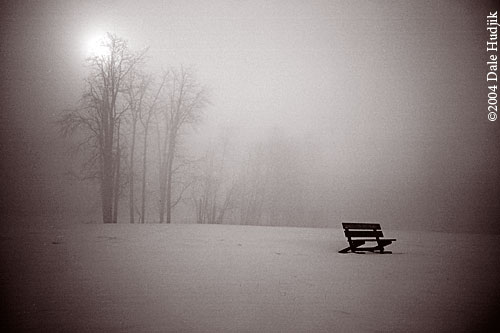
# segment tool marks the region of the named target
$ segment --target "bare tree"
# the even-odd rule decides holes
[[[250,153],[244,164],[244,167],[238,181],[238,206],[240,214],[240,224],[244,224],[259,225],[262,217],[264,204],[268,197],[268,193],[267,183],[268,179],[267,166],[264,147],[263,145],[257,145]]]
[[[236,204],[241,224],[290,225],[300,225],[306,216],[305,191],[304,169],[300,160],[299,142],[295,142],[278,134],[273,135],[251,149],[238,180],[238,187]]]
[[[98,177],[100,186],[103,223],[117,223],[118,202],[121,168],[120,163],[123,151],[120,142],[120,125],[126,114],[128,107],[120,103],[127,81],[143,60],[145,52],[135,53],[130,50],[126,41],[112,34],[108,34],[102,42],[102,46],[107,52],[86,59],[90,69],[90,73],[86,80],[86,89],[82,97],[80,107],[63,115],[60,121],[63,133],[68,134],[80,129],[83,134],[81,145],[91,149],[88,166],[95,168],[94,174]]]
[[[145,108],[145,112],[139,113],[139,119],[144,131],[143,136],[142,168],[141,205],[140,215],[141,223],[145,223],[146,218],[147,190],[147,169],[149,133],[151,121],[156,112],[160,95],[165,85],[167,76],[163,76],[161,82],[157,88],[154,94],[151,98],[148,105]],[[148,79],[147,85],[150,86],[152,82],[151,76]]]
[[[157,122],[158,145],[159,157],[159,184],[160,188],[159,209],[159,213],[160,223],[171,223],[171,216],[173,208],[178,201],[173,199],[173,189],[176,158],[184,129],[189,125],[195,124],[200,118],[204,108],[208,102],[206,90],[198,83],[192,71],[182,67],[178,69],[171,68],[163,74],[163,79],[166,83],[166,88],[164,94],[165,99],[164,104],[160,113],[161,120]]]
[[[137,133],[137,125],[142,116],[144,102],[150,82],[150,77],[135,72],[131,74],[131,78],[128,82],[125,95],[127,100],[128,108],[130,112],[130,123],[131,128],[130,137],[130,147],[128,184],[129,186],[129,213],[130,223],[135,223],[135,213],[136,209],[135,204],[135,195],[134,191],[135,185],[135,153]]]
[[[236,184],[226,172],[226,157],[228,145],[228,139],[226,136],[221,145],[211,144],[201,162],[201,167],[197,179],[197,183],[193,190],[193,200],[196,212],[197,219],[197,223],[222,224],[227,211],[233,208],[236,189]],[[219,152],[216,150],[219,146],[223,149]]]

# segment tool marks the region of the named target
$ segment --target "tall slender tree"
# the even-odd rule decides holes
[[[80,129],[83,134],[80,146],[87,148],[88,155],[91,162],[86,165],[92,167],[92,173],[99,179],[103,223],[117,223],[121,169],[122,146],[120,144],[120,125],[128,109],[127,103],[122,103],[124,89],[133,72],[139,67],[143,60],[146,51],[136,53],[131,51],[125,40],[109,32],[101,42],[102,53],[88,58],[87,63],[91,71],[86,80],[86,87],[79,107],[64,114],[60,120],[63,133],[68,135]]]
[[[182,130],[188,125],[196,123],[200,118],[204,108],[208,102],[206,90],[198,83],[192,70],[181,67],[180,69],[170,68],[163,76],[166,83],[166,87],[164,95],[165,99],[161,114],[163,126],[158,125],[159,163],[159,180],[160,186],[159,215],[160,223],[171,223],[172,209],[178,201],[173,199],[173,188],[176,158],[182,135]]]
[[[203,159],[200,160],[196,182],[193,188],[193,200],[196,213],[196,223],[222,224],[227,213],[234,205],[234,201],[237,188],[234,179],[229,175],[226,164],[226,157],[229,138],[225,137],[220,144],[210,144]],[[221,151],[217,150],[220,146]]]
[[[156,113],[160,95],[165,85],[166,78],[164,76],[160,83],[156,88],[153,96],[149,100],[148,104],[144,108],[146,111],[139,113],[139,120],[143,129],[143,139],[142,162],[141,198],[141,204],[140,215],[141,223],[145,223],[146,219],[147,191],[147,176],[148,146],[151,121]],[[146,91],[146,84],[148,87],[152,85],[152,78],[151,76],[147,78],[147,82],[144,87]]]
[[[135,175],[136,171],[135,166],[135,157],[138,128],[138,124],[144,111],[144,105],[146,96],[150,82],[150,77],[138,72],[132,74],[127,86],[126,93],[127,104],[130,112],[130,127],[129,154],[129,172],[128,176],[129,196],[129,215],[130,223],[135,223],[136,208],[135,197]]]

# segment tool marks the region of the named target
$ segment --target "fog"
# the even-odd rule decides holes
[[[40,2],[8,2],[1,5],[1,62],[0,66],[2,209],[4,215],[31,217],[65,216],[78,221],[99,220],[100,206],[97,185],[83,184],[68,176],[79,160],[67,152],[73,142],[60,136],[55,122],[62,111],[78,104],[88,70],[84,64],[90,39],[112,32],[129,41],[131,47],[137,49],[148,47],[147,62],[149,71],[158,72],[168,66],[188,66],[195,69],[198,80],[208,88],[211,103],[205,108],[202,122],[186,134],[185,145],[193,157],[199,157],[210,145],[220,149],[220,141],[228,140],[228,178],[247,166],[247,159],[260,145],[269,148],[276,143],[282,158],[278,175],[287,186],[282,192],[301,192],[301,199],[284,193],[281,200],[290,204],[296,199],[304,209],[299,221],[290,221],[290,225],[319,226],[339,225],[342,220],[377,221],[393,229],[418,229],[498,233],[500,172],[499,125],[487,119],[486,17],[494,2],[456,1],[365,1],[353,3],[341,1],[148,1],[141,3],[134,1],[44,1]],[[176,210],[173,223],[194,221],[187,206]],[[150,210],[151,223],[157,219],[156,211]],[[261,224],[274,224],[271,217]]]

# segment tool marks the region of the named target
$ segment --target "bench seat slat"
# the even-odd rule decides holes
[[[390,242],[394,242],[397,240],[395,239],[389,239],[383,238],[379,238],[379,241],[383,242],[387,241]],[[374,242],[378,241],[374,238],[372,239],[362,239],[363,241],[368,242],[372,241]]]
[[[379,237],[383,237],[383,232],[379,230],[377,231],[371,230],[373,231],[363,231],[357,230],[353,231],[349,230],[345,230],[345,236],[348,237],[354,238],[359,237],[365,238],[369,237],[374,238]]]
[[[380,224],[374,223],[357,223],[344,222],[342,225],[344,229],[370,229],[381,230],[381,228]]]

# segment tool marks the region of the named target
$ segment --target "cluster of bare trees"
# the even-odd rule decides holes
[[[90,57],[87,61],[90,71],[85,83],[85,89],[77,108],[65,111],[58,121],[63,134],[78,138],[77,151],[84,156],[80,178],[95,180],[99,186],[103,223],[117,223],[120,212],[127,211],[130,223],[145,223],[153,220],[162,223],[172,223],[174,210],[179,204],[188,218],[199,223],[219,223],[285,225],[304,218],[305,212],[303,179],[296,146],[279,135],[275,135],[256,145],[237,161],[229,161],[232,137],[228,135],[218,142],[209,144],[202,156],[190,157],[185,148],[185,139],[189,129],[199,122],[208,102],[206,90],[196,79],[192,71],[185,68],[170,68],[157,75],[145,73],[145,60],[146,50],[133,53],[126,41],[109,33],[101,46],[107,52]],[[122,202],[128,202],[128,209],[118,209]]]
[[[288,141],[285,137],[278,135],[272,135],[266,139],[250,147],[245,156],[240,156],[238,161],[228,161],[228,141],[227,137],[221,144],[212,144],[204,157],[200,161],[200,170],[197,174],[198,179],[192,195],[192,201],[198,223],[224,223],[256,225],[300,225],[308,216],[306,200],[309,200],[306,186],[304,182],[304,168],[299,157],[301,153],[294,141]]]
[[[191,198],[196,211],[196,223],[223,224],[227,213],[235,208],[235,200],[237,192],[237,185],[230,171],[226,161],[227,157],[228,142],[229,138],[225,137],[219,144],[210,144],[204,156],[198,161],[195,181],[192,187],[192,193]]]
[[[185,158],[179,158],[179,148],[186,128],[200,120],[204,108],[208,102],[205,89],[198,83],[192,71],[184,68],[170,68],[157,77],[145,73],[144,68],[146,50],[134,53],[129,47],[126,41],[110,33],[101,43],[105,52],[87,59],[90,72],[86,80],[86,86],[78,107],[72,110],[67,110],[58,121],[62,132],[66,136],[75,135],[80,139],[77,150],[85,155],[85,161],[82,168],[82,178],[97,180],[100,190],[103,223],[117,223],[119,211],[120,198],[128,191],[129,214],[131,223],[138,221],[144,223],[148,209],[148,184],[152,182],[149,169],[150,161],[158,161],[156,168],[158,201],[159,221],[170,223],[173,208],[181,199],[189,184],[177,177],[186,165]],[[154,152],[151,146],[156,146],[157,159],[150,159],[150,155]],[[136,189],[140,185],[140,205],[137,204]]]

